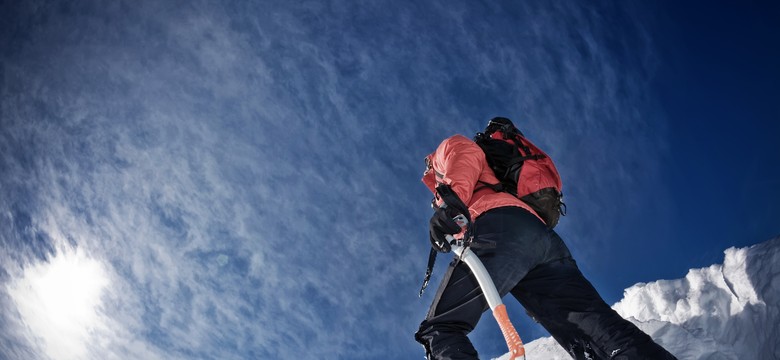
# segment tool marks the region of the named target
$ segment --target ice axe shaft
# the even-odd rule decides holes
[[[525,359],[525,350],[521,339],[516,330],[509,319],[506,309],[492,279],[480,259],[467,247],[457,240],[451,235],[447,235],[446,239],[452,244],[452,250],[471,270],[475,277],[501,330],[507,344],[510,354],[510,359]]]

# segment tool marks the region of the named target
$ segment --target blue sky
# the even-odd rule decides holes
[[[632,2],[585,4],[578,2],[418,3],[280,2],[246,3],[141,1],[124,3],[27,1],[0,5],[0,245],[0,300],[7,311],[0,315],[1,358],[43,358],[52,352],[67,358],[103,358],[113,353],[125,358],[296,358],[304,353],[316,358],[379,359],[422,356],[412,337],[435,292],[416,298],[426,261],[430,195],[420,182],[424,157],[444,138],[456,133],[473,135],[493,116],[507,116],[555,159],[562,176],[569,213],[557,228],[586,274],[610,304],[622,298],[622,290],[636,283],[683,276],[687,270],[719,262],[724,248],[758,243],[780,234],[780,144],[778,5],[699,3],[654,6]],[[497,327],[487,318],[471,336],[485,357],[505,352]],[[511,299],[508,307],[526,341],[545,335]],[[52,302],[64,290],[47,284],[59,282],[81,287],[85,296]],[[447,261],[441,258],[431,286],[435,288]],[[89,314],[70,321],[51,323],[65,314]],[[63,280],[51,274],[73,274]]]

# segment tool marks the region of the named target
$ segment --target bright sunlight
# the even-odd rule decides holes
[[[88,258],[81,250],[62,250],[48,262],[39,262],[24,269],[22,277],[13,282],[9,292],[17,306],[20,315],[32,334],[42,340],[47,354],[52,358],[63,359],[74,359],[86,357],[91,332],[103,327],[99,311],[103,289],[110,284],[105,269],[101,262]]]

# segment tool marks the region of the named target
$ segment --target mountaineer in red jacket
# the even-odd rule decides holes
[[[532,208],[512,194],[496,191],[488,185],[499,183],[482,150],[475,142],[461,135],[456,135],[443,141],[434,152],[426,158],[427,169],[422,180],[434,194],[435,212],[430,221],[430,238],[432,246],[440,252],[450,252],[450,245],[444,237],[449,234],[464,236],[462,229],[452,219],[463,212],[474,220],[467,232],[475,243],[495,243],[494,248],[471,246],[490,274],[500,295],[511,293],[537,322],[544,326],[562,347],[575,359],[676,359],[634,325],[621,317],[605,303],[590,283],[581,273],[567,247],[557,233],[548,227]],[[424,346],[428,359],[477,359],[478,355],[467,336],[488,306],[476,280],[464,263],[453,260],[444,276],[427,315],[414,338]],[[448,190],[450,198],[439,193],[444,189]]]

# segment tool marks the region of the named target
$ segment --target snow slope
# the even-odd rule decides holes
[[[625,290],[623,298],[612,307],[620,314],[634,323],[681,360],[711,360],[740,359],[773,360],[780,359],[780,237],[746,248],[728,248],[723,263],[704,268],[690,270],[685,278],[673,280],[661,280],[649,283],[639,283]],[[550,336],[526,344],[528,359],[556,360],[572,358]],[[508,359],[508,355],[503,355],[500,360]]]

